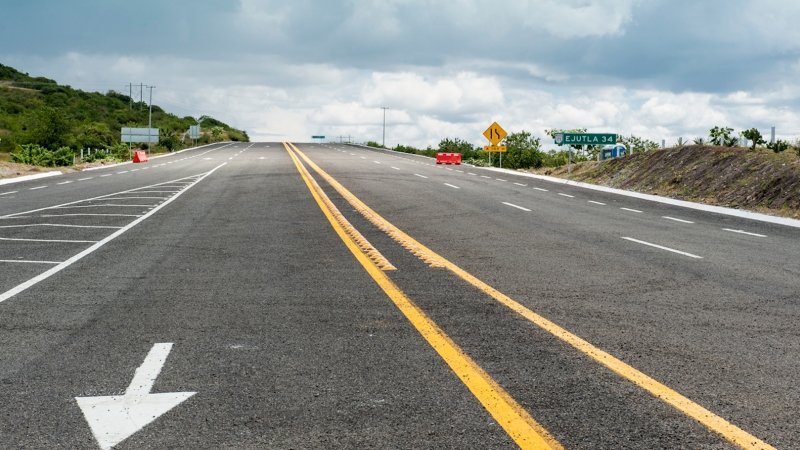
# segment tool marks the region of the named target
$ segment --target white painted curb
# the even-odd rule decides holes
[[[16,177],[12,178],[0,179],[0,185],[4,185],[33,180],[44,178],[48,178],[54,176],[62,175],[63,173],[59,171],[52,171],[38,174]]]
[[[782,225],[796,228],[800,228],[800,220],[780,217],[744,210],[692,202],[654,195],[625,190],[547,176],[491,167],[480,167],[484,169],[501,173],[537,179],[554,183],[566,185],[629,197],[702,211],[758,221]]]

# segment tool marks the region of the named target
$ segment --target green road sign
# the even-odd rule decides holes
[[[597,145],[616,144],[618,135],[609,133],[560,133],[555,135],[555,143],[559,145]]]
[[[325,136],[323,135],[314,135],[313,134],[312,139],[325,139]]]

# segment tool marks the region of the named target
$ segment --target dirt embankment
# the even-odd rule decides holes
[[[116,163],[109,161],[104,161],[89,163],[84,163],[73,166],[65,167],[46,167],[15,163],[0,160],[0,179],[11,178],[54,171],[59,171],[65,173],[76,172],[88,168]]]
[[[574,165],[570,179],[623,189],[722,206],[744,209],[788,217],[800,218],[800,159],[791,151],[775,154],[771,152],[734,148],[699,146],[687,146],[660,150],[601,162],[587,162]],[[568,170],[564,167],[557,169],[538,169],[537,173],[566,178]]]

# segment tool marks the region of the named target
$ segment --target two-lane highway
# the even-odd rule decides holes
[[[469,166],[435,166],[430,159],[351,146],[230,143],[204,147],[134,165],[126,165],[0,187],[0,246],[3,271],[0,315],[0,444],[10,448],[385,448],[746,448],[793,447],[800,441],[797,413],[800,336],[796,333],[798,273],[797,229],[706,213]]]

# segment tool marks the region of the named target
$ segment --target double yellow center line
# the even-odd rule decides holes
[[[294,153],[297,149],[284,144],[296,167],[318,205],[340,238],[366,271],[429,344],[440,356],[521,449],[559,449],[564,448],[540,425],[500,386],[480,367],[414,303],[405,294],[350,237],[351,233],[345,229],[346,225],[336,219],[338,211]]]
[[[295,152],[347,201],[369,221],[409,251],[433,267],[443,267],[505,306],[602,365],[715,432],[730,442],[744,449],[775,449],[773,447],[681,394],[553,322],[534,312],[456,265],[415,240],[375,212],[314,163],[292,143],[285,146],[313,193],[309,180],[311,176],[294,153]],[[508,411],[519,410],[530,424],[528,433],[538,433],[540,445],[561,446],[523,410],[479,367],[467,356],[388,279],[382,272],[382,277],[396,290],[415,311],[435,328],[443,341],[447,342],[487,380],[486,384],[500,390],[500,396],[507,399]],[[434,344],[428,340],[490,412],[522,448],[513,430],[509,430],[493,411],[492,402],[486,403]],[[422,334],[428,339],[426,335],[407,313],[403,311]],[[326,195],[321,191],[314,196]],[[392,298],[399,307],[398,301]]]

